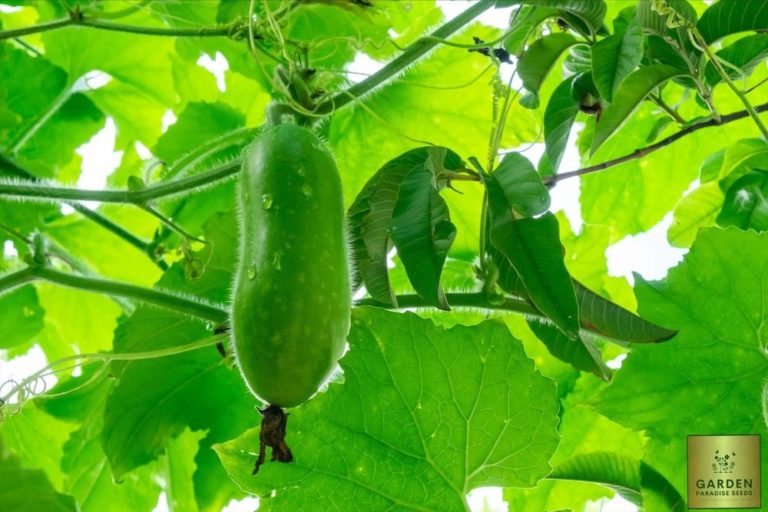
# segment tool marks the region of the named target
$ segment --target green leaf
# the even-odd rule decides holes
[[[764,271],[768,262],[768,235],[731,229],[703,229],[681,265],[670,271],[665,281],[652,283],[640,282],[636,287],[641,313],[655,322],[680,329],[674,341],[656,346],[636,346],[624,362],[621,370],[594,401],[598,411],[631,428],[644,429],[649,437],[646,461],[672,482],[678,491],[685,491],[685,473],[680,471],[680,461],[686,457],[686,435],[692,432],[715,432],[766,434],[759,397],[768,365],[765,355],[764,298],[767,277]],[[762,460],[763,472],[768,468],[768,460]]]
[[[435,186],[435,174],[427,169],[416,169],[408,174],[401,184],[397,200],[392,211],[390,230],[392,238],[412,284],[419,295],[433,305],[442,309],[450,309],[440,285],[440,277],[448,250],[456,235],[456,227],[451,223],[448,208]]]
[[[718,213],[722,210],[724,199],[724,194],[717,182],[709,182],[700,186],[680,201],[674,212],[673,220],[666,237],[672,246],[685,248],[692,245],[700,229],[714,226]]]
[[[19,459],[24,468],[42,470],[55,489],[61,489],[64,478],[60,465],[62,458],[62,446],[76,426],[69,424],[43,412],[40,408],[33,404],[27,403],[18,414],[7,415],[3,420],[2,427],[2,439],[5,444],[5,448],[13,452]]]
[[[717,217],[717,224],[724,226],[735,226],[743,230],[752,229],[758,231],[768,230],[768,174],[764,171],[751,171],[744,175],[734,182],[726,192],[721,211]]]
[[[734,80],[745,78],[751,74],[755,67],[768,58],[768,34],[757,34],[739,39],[716,53],[718,57],[731,65],[721,63],[721,65],[730,78]],[[712,63],[708,62],[705,69],[705,78],[710,87],[722,82],[722,77]]]
[[[613,103],[603,111],[601,119],[597,123],[591,149],[592,154],[612,135],[618,130],[637,108],[646,96],[669,79],[682,74],[680,70],[669,66],[659,64],[641,68],[630,74],[616,92]]]
[[[12,455],[3,445],[0,439],[0,494],[3,498],[3,508],[10,511],[19,512],[37,512],[43,510],[47,512],[75,512],[77,508],[72,497],[57,493],[48,480],[43,472],[35,470],[24,469],[17,458]]]
[[[534,5],[538,8],[545,8],[556,9],[559,15],[574,15],[587,24],[590,29],[593,33],[598,31],[601,27],[607,10],[606,4],[604,0],[598,0],[594,1],[590,0],[496,0],[496,7],[506,7],[518,4],[529,4]]]
[[[739,140],[728,147],[725,151],[720,169],[719,176],[720,180],[732,180],[739,177],[745,168],[746,165],[763,164],[768,163],[768,142],[760,138],[749,138]]]
[[[490,238],[495,248],[507,259],[519,276],[533,303],[569,337],[574,339],[578,336],[579,322],[578,307],[570,278],[563,261],[563,252],[559,238],[558,223],[554,215],[548,212],[537,218],[515,219],[508,204],[501,193],[500,186],[492,176],[486,178],[489,195],[491,225]]]
[[[31,285],[27,285],[0,296],[0,311],[4,312],[0,320],[0,349],[7,349],[26,342],[36,335],[43,327],[44,310],[40,306],[35,288]]]
[[[64,446],[64,457],[62,461],[62,468],[67,475],[66,489],[77,501],[82,512],[95,512],[111,509],[134,510],[149,510],[157,504],[160,486],[152,480],[157,468],[154,464],[140,468],[124,476],[118,484],[113,479],[108,459],[102,447],[100,434],[103,426],[103,405],[112,384],[106,379],[102,378],[85,389],[93,392],[88,400],[95,408],[88,410],[80,429],[73,434]],[[62,408],[78,404],[70,402],[64,396],[65,402],[61,404]]]
[[[164,450],[169,439],[176,437],[187,427],[196,430],[210,430],[209,436],[204,440],[203,447],[236,436],[248,425],[256,423],[255,399],[247,390],[238,372],[230,366],[214,347],[157,359],[136,361],[113,365],[113,371],[120,379],[106,402],[102,441],[115,477],[120,478],[133,469],[157,458]],[[214,215],[206,226],[206,237],[212,243],[194,257],[205,264],[205,271],[195,279],[186,278],[183,264],[175,264],[165,273],[158,286],[184,293],[190,293],[221,303],[228,297],[236,255],[237,234],[233,214]],[[202,323],[172,312],[141,305],[134,314],[119,325],[115,333],[115,350],[121,352],[138,352],[182,345],[211,335],[211,330]],[[222,492],[231,494],[231,487],[225,487]],[[216,465],[207,468],[215,473]]]
[[[707,183],[719,177],[724,160],[726,149],[721,149],[711,154],[705,158],[700,167],[699,178],[702,183]]]
[[[611,103],[614,93],[625,79],[640,63],[643,53],[644,38],[640,27],[634,20],[627,27],[623,35],[612,35],[592,45],[592,56],[594,81],[602,97]]]
[[[527,218],[544,213],[549,208],[551,200],[547,189],[543,184],[541,178],[533,165],[526,157],[515,151],[504,155],[503,159],[493,173],[493,177],[501,188],[506,202],[513,211],[515,216]]]
[[[167,483],[166,492],[169,512],[197,512],[198,510],[193,482],[193,476],[196,470],[195,458],[200,440],[205,437],[205,432],[194,432],[187,429],[178,437],[168,441],[166,462],[167,466]]]
[[[266,463],[255,477],[250,474],[259,437],[258,428],[216,448],[231,477],[245,489],[260,496],[263,510],[331,509],[335,507],[370,510],[400,508],[467,511],[466,492],[482,486],[530,486],[549,471],[547,461],[557,445],[554,383],[540,375],[506,328],[493,320],[471,327],[441,328],[410,313],[400,314],[363,308],[355,310],[349,341],[350,350],[341,362],[345,384],[331,384],[328,390],[291,414],[287,438],[296,460],[291,464]],[[380,421],[385,410],[387,421]]]
[[[572,35],[565,33],[555,33],[543,37],[535,41],[521,56],[518,62],[517,71],[526,90],[534,96],[536,105],[538,105],[538,97],[539,91],[545,79],[559,59],[563,52],[579,42]]]
[[[668,340],[677,332],[654,324],[609,301],[598,295],[576,281],[574,287],[579,308],[580,320],[582,326],[591,331],[611,339],[636,343],[656,343]]]
[[[706,42],[710,44],[728,35],[740,32],[764,29],[768,24],[768,7],[763,0],[720,0],[709,7],[704,13],[696,26]]]
[[[586,481],[599,483],[613,488],[627,500],[639,506],[644,504],[644,495],[648,493],[655,497],[662,498],[662,503],[655,502],[654,511],[665,512],[684,511],[685,504],[682,497],[665,478],[648,465],[625,456],[607,452],[596,452],[576,456],[556,466],[550,475],[549,479]],[[664,508],[657,508],[660,504]]]
[[[244,126],[245,118],[241,113],[222,103],[190,103],[183,112],[179,115],[177,120],[158,141],[153,151],[156,156],[164,161],[169,166],[178,161],[188,153],[210,142],[214,139]],[[201,168],[210,168],[214,162],[231,158],[238,155],[240,147],[233,144],[222,148],[197,164]]]
[[[638,0],[636,11],[636,16],[638,23],[642,29],[648,32],[654,33],[662,37],[672,35],[680,42],[685,33],[685,29],[682,27],[673,29],[667,28],[668,15],[659,13],[653,6],[653,0]],[[684,18],[695,24],[697,19],[697,14],[695,8],[686,0],[665,0],[669,7],[674,10]]]
[[[367,96],[364,103],[356,102],[333,114],[327,129],[328,144],[337,160],[346,202],[348,206],[372,175],[394,157],[414,148],[425,146],[425,139],[435,145],[449,148],[460,155],[472,155],[488,145],[488,135],[494,127],[489,101],[493,96],[494,87],[487,57],[441,45],[435,51],[384,87]],[[474,183],[455,182],[454,186],[464,194],[444,194],[458,232],[451,249],[451,256],[470,259],[476,254],[483,190]],[[536,140],[540,132],[540,116],[514,102],[510,109],[501,147],[514,147]],[[467,26],[465,33],[490,41],[502,35],[499,31],[477,24]]]
[[[551,354],[561,360],[571,365],[578,370],[592,373],[603,380],[609,380],[611,373],[604,363],[600,352],[589,339],[581,336],[575,340],[569,338],[553,325],[533,320],[528,320],[529,326],[536,336],[544,343]]]
[[[579,105],[572,95],[572,85],[574,78],[569,78],[561,83],[554,91],[547,104],[544,116],[544,132],[546,153],[554,173],[556,173],[566,149],[568,138],[574,121],[579,111]]]
[[[562,440],[550,463],[553,467],[557,467],[577,457],[609,449],[618,456],[638,461],[642,458],[644,441],[643,434],[626,428],[597,413],[589,405],[589,401],[598,391],[604,387],[605,383],[587,374],[580,374],[574,384],[559,378],[559,388],[561,395],[560,421],[558,428]],[[504,498],[509,504],[509,510],[545,510],[552,511],[565,509],[578,510],[588,510],[588,501],[597,501],[602,497],[612,498],[615,491],[602,485],[585,481],[565,480],[556,480],[547,478],[540,481],[533,489],[504,489]]]
[[[393,305],[395,300],[389,282],[387,263],[393,217],[403,183],[413,172],[428,171],[431,177],[430,186],[437,180],[436,173],[445,170],[457,170],[462,168],[463,164],[460,157],[446,148],[423,147],[411,150],[389,161],[371,177],[355,199],[348,212],[348,216],[352,250],[358,275],[356,279],[358,284],[364,283],[369,294],[382,303]],[[430,235],[433,229],[429,223]],[[423,223],[422,228],[426,229],[427,224]],[[439,280],[439,271],[436,279]],[[431,213],[431,207],[427,213]]]
[[[544,20],[558,15],[559,10],[551,8],[545,8],[533,5],[521,5],[512,19],[503,43],[505,49],[511,54],[519,57],[525,48],[529,38],[534,31]]]

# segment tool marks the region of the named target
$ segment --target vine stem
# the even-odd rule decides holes
[[[175,28],[153,27],[129,25],[105,21],[85,16],[82,12],[74,11],[69,17],[50,21],[32,26],[0,31],[0,40],[3,40],[25,36],[71,26],[81,26],[110,31],[147,35],[181,37],[211,37],[230,36],[240,27],[239,23],[213,27],[185,28]]]
[[[489,310],[498,310],[514,312],[546,318],[541,312],[525,300],[511,297],[506,297],[498,303],[491,303],[485,293],[471,292],[469,293],[445,293],[446,298],[451,307],[461,307],[477,308]],[[390,306],[369,298],[357,301],[354,306],[373,306],[386,309],[429,308],[434,308],[433,304],[426,301],[419,296],[414,294],[396,295],[397,307]]]
[[[66,203],[83,216],[91,220],[117,236],[147,255],[161,270],[165,271],[168,267],[167,263],[157,256],[156,256],[150,243],[144,240],[127,230],[99,212],[95,211],[76,201]],[[0,168],[7,171],[20,178],[31,180],[37,180],[36,176],[13,161],[1,154],[0,155]]]
[[[30,282],[38,280],[49,282],[72,288],[136,300],[213,322],[220,323],[227,322],[229,315],[228,310],[223,306],[205,302],[200,299],[187,298],[168,291],[148,288],[128,283],[62,272],[45,266],[30,266],[19,271],[0,277],[0,294],[4,293]]]
[[[705,128],[727,124],[731,122],[743,119],[751,116],[749,111],[745,110],[736,112],[693,124],[651,145],[638,149],[631,153],[597,164],[572,171],[562,173],[544,179],[545,185],[551,185],[562,180],[593,173],[633,160],[640,158],[665,147],[685,136]],[[768,102],[754,107],[754,111],[757,113],[768,111]]]
[[[746,93],[742,91],[734,84],[729,75],[724,69],[719,59],[714,53],[704,39],[698,30],[694,27],[689,30],[695,41],[705,53],[714,66],[718,73],[729,87],[744,105],[750,116],[762,134],[764,139],[768,140],[768,130],[762,121],[746,96]]]
[[[313,113],[317,115],[326,115],[331,113],[357,98],[359,98],[377,87],[412,64],[454,33],[458,31],[480,14],[493,6],[495,2],[485,1],[480,1],[475,3],[453,19],[435,30],[432,34],[413,43],[401,54],[378,71],[359,83],[319,104],[318,104]]]
[[[241,162],[237,160],[205,172],[177,180],[160,183],[135,190],[126,189],[122,190],[90,190],[53,186],[32,182],[27,183],[19,181],[0,180],[0,196],[4,195],[19,198],[28,198],[40,200],[63,201],[92,201],[143,205],[152,200],[187,193],[192,190],[206,186],[235,176],[240,170]]]

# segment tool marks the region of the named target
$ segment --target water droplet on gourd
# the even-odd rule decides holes
[[[277,252],[273,253],[273,264],[274,270],[281,270],[281,265],[282,253],[280,252]]]
[[[304,177],[306,174],[304,167],[300,166],[297,170],[297,174],[302,177]]]
[[[257,270],[256,265],[250,265],[248,269],[247,273],[249,280],[251,280],[255,279],[257,274]]]
[[[306,197],[311,197],[313,192],[312,188],[307,184],[302,185],[302,194]]]
[[[262,205],[263,209],[268,210],[272,208],[274,202],[273,197],[271,194],[263,194],[262,197]]]

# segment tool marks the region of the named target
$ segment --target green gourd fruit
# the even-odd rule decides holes
[[[252,392],[275,409],[298,406],[314,394],[334,369],[343,352],[350,324],[351,292],[347,246],[344,228],[344,211],[340,178],[334,159],[321,141],[310,131],[295,124],[286,123],[268,127],[258,135],[246,151],[239,186],[241,255],[233,289],[231,327],[234,354],[243,378]]]

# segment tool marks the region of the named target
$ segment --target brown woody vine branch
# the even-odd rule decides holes
[[[719,120],[714,118],[693,124],[651,145],[638,149],[633,152],[611,160],[572,171],[562,173],[544,179],[545,185],[552,185],[565,179],[581,176],[604,170],[611,167],[630,161],[641,158],[660,149],[670,145],[685,136],[702,129],[726,124],[749,117],[751,112],[744,110],[721,116]],[[755,112],[759,113],[768,111],[768,102],[754,107]]]

